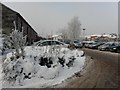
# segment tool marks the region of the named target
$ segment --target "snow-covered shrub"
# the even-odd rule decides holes
[[[38,47],[28,46],[23,50],[25,50],[25,54],[24,58],[22,57],[16,58],[15,52],[10,52],[12,53],[7,54],[7,57],[3,63],[3,68],[4,78],[3,76],[4,81],[3,86],[6,87],[17,87],[24,86],[30,84],[34,84],[37,82],[39,82],[39,86],[46,85],[52,85],[57,84],[70,77],[76,73],[77,72],[81,70],[84,65],[84,61],[85,57],[81,57],[81,56],[83,53],[82,51],[74,50],[70,50],[67,48],[57,48],[52,50],[51,55],[49,52],[51,48],[49,45],[49,47]],[[55,53],[58,52],[58,54]],[[47,48],[47,50],[45,49]]]
[[[1,56],[8,54],[6,53],[10,52],[10,47],[12,46],[10,42],[8,42],[8,36],[4,34],[0,34],[0,55],[3,55]]]
[[[16,25],[14,21],[15,30],[14,28],[12,31],[13,32],[9,34],[11,35],[7,37],[7,39],[10,44],[10,48],[14,49],[13,48],[16,50],[16,56],[24,56],[24,47],[26,43],[26,34],[24,37],[23,32],[23,26],[22,28],[22,32],[20,32],[20,31],[16,29]]]
[[[62,58],[58,57],[59,60],[58,61],[62,66],[63,68],[64,66],[65,60],[64,55]]]
[[[34,67],[36,67],[33,65],[37,65],[35,66],[39,65],[37,63],[36,64],[34,60],[29,58],[23,59],[22,57],[18,58],[19,59],[13,58],[16,59],[12,61],[11,58],[11,57],[15,57],[13,56],[12,56],[8,58],[4,61],[3,65],[3,69],[4,77],[3,76],[4,81],[7,81],[3,84],[5,85],[9,85],[7,84],[11,85],[11,86],[16,84],[17,85],[21,85],[19,86],[23,85],[23,81],[26,79],[31,79],[31,78],[34,74],[36,71]]]
[[[2,42],[3,47],[2,48],[2,56],[7,48],[8,49],[10,50],[11,49],[12,51],[6,55],[6,59],[2,61],[4,62],[2,66],[3,66],[3,71],[2,69],[3,75],[3,80],[8,81],[7,83],[11,83],[12,86],[17,80],[17,84],[18,83],[20,84],[22,81],[22,79],[21,79],[23,75],[22,74],[23,67],[21,67],[22,62],[23,64],[22,60],[24,60],[25,53],[24,51],[24,47],[26,43],[26,36],[23,35],[23,29],[22,27],[22,32],[20,32],[20,31],[16,29],[16,25],[14,21],[15,29],[13,29],[9,36],[5,36],[3,41]],[[20,77],[19,78],[19,79],[16,78]]]
[[[75,59],[77,59],[73,56],[72,55],[69,59],[69,61],[66,65],[69,67],[72,67]]]

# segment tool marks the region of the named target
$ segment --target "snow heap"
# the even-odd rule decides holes
[[[2,69],[2,54],[1,56],[3,44],[2,43],[3,39],[0,33],[0,89],[2,89],[2,73],[1,75]]]
[[[2,64],[0,60],[0,90],[2,89]],[[0,59],[1,61],[1,57]]]
[[[84,52],[76,49],[75,50],[71,50],[67,48],[65,48],[58,46],[46,46],[40,47],[32,46],[28,46],[24,48],[25,54],[24,56],[18,57],[15,56],[15,52],[8,53],[6,58],[3,63],[3,69],[2,73],[4,77],[3,78],[3,87],[8,88],[37,88],[46,87],[62,83],[64,80],[72,76],[76,73],[82,70],[84,66],[85,59],[84,54]]]

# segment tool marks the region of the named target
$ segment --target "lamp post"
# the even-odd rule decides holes
[[[86,29],[84,27],[83,32],[83,41],[85,37],[85,31]]]

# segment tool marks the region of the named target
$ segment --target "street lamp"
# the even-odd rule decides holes
[[[83,41],[85,37],[85,30],[87,29],[83,29]]]

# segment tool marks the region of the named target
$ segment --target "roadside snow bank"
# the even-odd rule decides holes
[[[77,72],[81,71],[83,68],[85,60],[85,57],[83,56],[84,52],[76,49],[77,50],[70,50],[67,48],[60,47],[56,46],[48,47],[38,47],[28,46],[30,47],[25,47],[25,55],[22,57],[15,57],[15,53],[13,52],[9,53],[3,64],[3,68],[4,80],[3,87],[16,88],[37,88],[46,87],[62,83],[62,81],[63,81],[68,78],[75,74]]]

